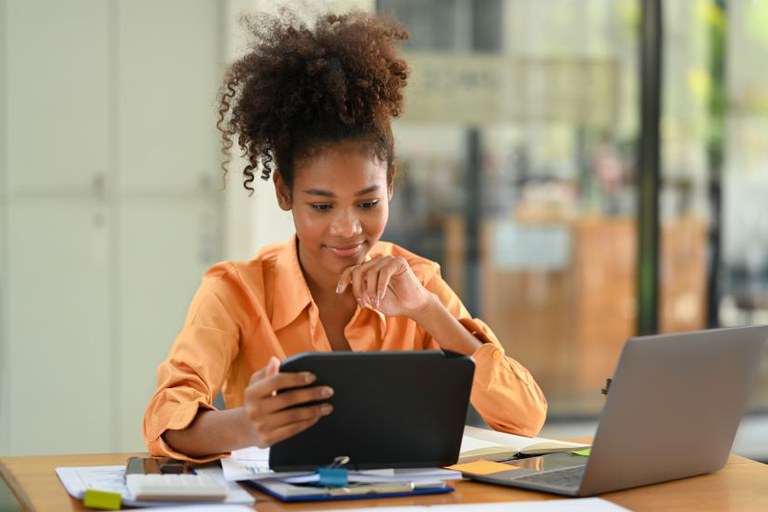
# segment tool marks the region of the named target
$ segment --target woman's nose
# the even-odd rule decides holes
[[[335,217],[331,225],[331,235],[341,237],[350,237],[358,234],[362,232],[361,225],[357,216],[354,212],[344,211],[340,211]]]

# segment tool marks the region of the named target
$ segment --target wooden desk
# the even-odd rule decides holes
[[[602,495],[602,497],[636,512],[665,510],[669,512],[682,511],[745,511],[768,510],[768,466],[737,456],[731,456],[725,468],[717,473]],[[131,454],[92,454],[86,455],[0,457],[0,475],[17,497],[24,510],[51,511],[86,510],[79,501],[69,497],[54,471],[54,467],[123,464]],[[412,497],[294,504],[284,504],[253,489],[252,494],[257,497],[257,509],[261,512],[295,511],[362,508],[368,506],[392,506],[524,501],[554,499],[558,496],[467,481],[454,482],[456,490],[449,494]]]

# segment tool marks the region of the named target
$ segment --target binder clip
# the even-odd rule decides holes
[[[350,458],[347,456],[337,456],[331,464],[325,467],[320,467],[316,470],[319,477],[318,485],[328,487],[346,487],[348,484],[348,469],[340,467],[350,462]]]

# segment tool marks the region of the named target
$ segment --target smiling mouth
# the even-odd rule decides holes
[[[345,258],[353,257],[358,255],[362,252],[364,243],[361,243],[349,245],[337,246],[325,246],[328,250],[337,256]]]

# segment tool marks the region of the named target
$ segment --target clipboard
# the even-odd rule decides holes
[[[454,488],[442,482],[418,483],[409,482],[393,483],[382,483],[351,485],[347,487],[326,487],[303,485],[296,485],[283,482],[278,479],[248,480],[246,483],[284,502],[297,502],[320,501],[364,499],[410,496],[428,494],[442,494],[452,492]]]
[[[328,402],[334,406],[333,412],[305,431],[272,446],[270,450],[269,467],[276,471],[312,470],[326,465],[340,456],[348,457],[347,469],[440,467],[454,464],[458,459],[474,373],[474,363],[470,357],[450,351],[422,351],[340,352],[307,352],[286,359],[281,366],[281,372],[311,371],[318,377],[314,385],[329,385],[335,390]]]

